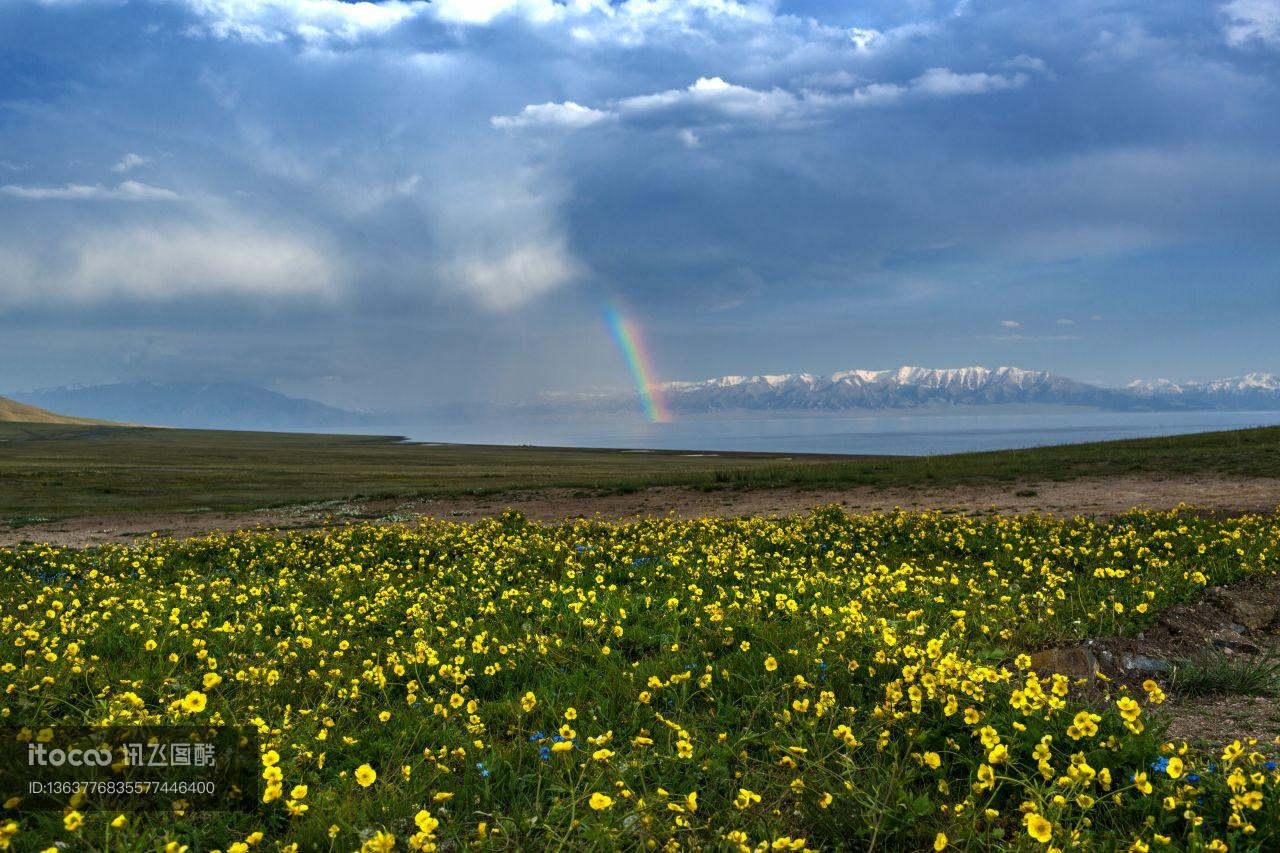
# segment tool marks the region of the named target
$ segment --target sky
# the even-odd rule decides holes
[[[385,0],[0,0],[0,392],[69,384],[176,379],[244,381],[349,407],[382,408],[460,401],[527,399],[542,391],[627,387],[630,374],[605,318],[627,317],[659,379],[902,366],[1018,365],[1112,385],[1138,378],[1205,379],[1280,368],[1280,0],[1213,2],[735,2],[731,0]]]

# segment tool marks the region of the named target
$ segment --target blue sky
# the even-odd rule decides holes
[[[626,371],[601,318],[607,305],[621,305],[644,330],[660,378],[898,366],[1020,365],[1117,385],[1137,377],[1206,378],[1280,368],[1280,0],[1145,3],[825,2],[454,0],[346,4],[337,0],[0,0],[0,389],[139,379],[237,379],[352,406],[527,397],[543,390],[627,385]]]

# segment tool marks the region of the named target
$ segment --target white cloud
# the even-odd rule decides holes
[[[124,155],[118,162],[111,167],[111,171],[116,172],[125,172],[145,164],[149,159],[135,153],[129,152]]]
[[[1060,318],[1055,322],[1059,325],[1066,326],[1072,326],[1076,325],[1076,321],[1072,319],[1068,318]]]
[[[1001,326],[1003,327],[1012,329],[1017,328],[1021,328],[1021,323],[1017,321],[1013,320],[1006,319],[1001,321]]]
[[[187,5],[206,22],[199,31],[220,39],[232,38],[252,42],[278,42],[294,36],[312,43],[331,40],[351,42],[365,37],[384,34],[401,23],[428,10],[430,4],[416,0],[386,0],[382,2],[344,2],[340,0],[186,0]]]
[[[849,39],[858,51],[865,52],[870,50],[885,38],[883,33],[876,29],[862,28],[855,27],[849,30]]]
[[[1234,47],[1245,47],[1255,42],[1280,48],[1280,0],[1234,0],[1219,7],[1228,20],[1223,31],[1228,44]]]
[[[506,129],[516,129],[528,127],[561,127],[574,129],[587,127],[615,117],[612,113],[583,106],[571,101],[560,103],[547,103],[525,106],[518,115],[510,116],[495,116],[490,121],[496,127]]]
[[[1025,54],[1021,54],[1003,63],[1004,67],[1011,68],[1019,68],[1044,74],[1051,73],[1048,65],[1043,59]]]
[[[492,310],[509,310],[565,285],[577,276],[579,269],[561,238],[518,245],[504,252],[461,260],[451,269],[455,284],[483,306]]]
[[[1077,335],[1029,335],[1018,333],[1010,334],[977,336],[981,339],[1003,342],[1016,343],[1039,343],[1076,341],[1082,338]]]
[[[615,5],[607,0],[383,0],[379,2],[345,2],[341,0],[182,0],[205,22],[194,33],[254,42],[278,42],[292,37],[311,42],[352,42],[386,33],[413,18],[427,18],[458,28],[481,28],[516,19],[533,26],[562,25],[573,41],[591,43],[609,42],[623,46],[639,46],[653,33],[676,34],[704,39],[714,30],[802,26],[833,35],[840,31],[774,13],[769,3],[744,3],[733,0],[626,0]]]
[[[586,127],[612,118],[636,121],[674,115],[680,124],[773,123],[791,122],[813,117],[830,109],[887,105],[912,95],[943,97],[970,95],[1019,88],[1029,80],[1027,74],[958,73],[946,68],[931,68],[906,84],[870,83],[848,91],[803,90],[799,94],[777,87],[764,91],[728,82],[720,77],[701,77],[687,87],[622,98],[597,109],[570,102],[527,105],[515,116],[496,116],[491,119],[493,126],[511,129],[535,126]],[[688,143],[687,135],[679,138]]]
[[[1007,89],[1018,88],[1027,82],[1027,75],[1019,73],[1009,76],[981,72],[973,73],[958,73],[946,68],[931,68],[912,81],[910,88],[914,91],[933,96],[972,95]]]
[[[0,187],[0,193],[10,196],[27,200],[114,200],[135,202],[152,201],[175,201],[181,198],[178,194],[170,190],[134,181],[124,181],[113,188],[101,185],[67,184],[55,187],[7,185]]]
[[[164,224],[80,231],[56,243],[38,245],[0,244],[0,263],[6,271],[4,286],[0,288],[0,303],[33,303],[42,302],[96,304],[122,298],[162,302],[190,297],[226,294],[259,297],[332,297],[339,292],[343,268],[340,261],[318,243],[293,234],[256,223],[216,222],[199,224]]]
[[[308,241],[293,235],[239,227],[159,227],[101,231],[77,242],[72,270],[62,285],[68,295],[83,300],[122,295],[157,300],[204,294],[233,293],[257,296],[333,295],[337,288],[335,259]]]
[[[719,77],[703,77],[687,87],[627,98],[617,102],[616,110],[623,114],[639,114],[656,112],[690,106],[712,116],[728,119],[766,121],[773,121],[798,115],[804,110],[800,97],[779,88],[763,91],[729,83]]]

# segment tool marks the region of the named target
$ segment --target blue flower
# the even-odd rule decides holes
[[[1268,761],[1264,763],[1264,768],[1270,771],[1274,771],[1278,764],[1274,761]]]
[[[477,762],[475,766],[480,772],[480,773],[483,778],[489,778],[491,774],[489,770],[485,766],[483,762]]]
[[[529,742],[535,742],[543,739],[547,736],[543,732],[539,731],[529,736]]]
[[[1167,757],[1162,756],[1150,765],[1152,770],[1163,773],[1167,770],[1169,762]]]
[[[550,759],[551,753],[550,747],[545,746],[539,747],[539,756],[541,760],[546,761]]]

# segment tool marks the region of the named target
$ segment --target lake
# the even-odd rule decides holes
[[[980,409],[843,414],[758,416],[703,416],[656,424],[628,418],[590,420],[538,419],[522,421],[501,419],[409,425],[389,425],[360,432],[385,432],[427,442],[541,445],[701,451],[759,451],[783,453],[822,453],[928,455],[1194,433],[1280,424],[1280,412],[1108,412],[1042,409],[992,412]]]

